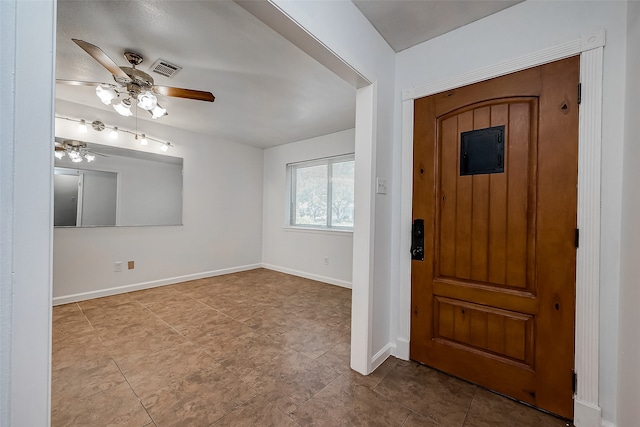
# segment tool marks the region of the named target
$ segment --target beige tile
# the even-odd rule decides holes
[[[356,384],[344,377],[340,377],[295,410],[291,416],[301,426],[402,426],[410,411],[398,403],[383,397],[370,389]]]
[[[59,338],[52,343],[52,368],[53,370],[76,364],[89,359],[96,359],[108,355],[107,349],[94,331],[79,333],[75,335],[71,333]]]
[[[267,363],[287,350],[277,343],[264,336],[252,332],[247,334],[233,338],[224,346],[218,351],[214,352],[214,359],[224,367],[240,377],[244,377],[248,375],[261,365]]]
[[[168,327],[147,328],[135,331],[135,333],[127,333],[115,339],[109,341],[105,341],[103,345],[106,351],[115,359],[116,363],[120,363],[124,359],[132,359],[162,351],[183,343],[187,341],[184,337]]]
[[[351,346],[347,343],[341,343],[331,348],[331,349],[316,359],[321,364],[330,368],[343,375],[349,375],[351,371],[350,364],[350,358]]]
[[[256,393],[253,389],[243,382],[238,380],[235,375],[221,368],[212,367],[212,369],[195,373],[156,392],[146,397],[142,401],[155,423],[159,426],[209,426],[230,412],[238,406],[254,397]]]
[[[335,371],[296,351],[286,350],[268,362],[259,366],[243,378],[260,393],[278,396],[290,396],[297,404],[306,401],[332,381],[339,376]]]
[[[96,332],[82,312],[78,310],[77,314],[62,316],[64,317],[58,317],[52,321],[52,342],[55,343],[59,341],[70,340],[79,335],[92,334]]]
[[[267,395],[258,395],[246,403],[236,408],[211,427],[236,427],[240,426],[263,427],[298,427],[298,424],[291,419],[289,415],[296,409],[296,405],[287,397],[274,397]]]
[[[363,386],[373,389],[393,370],[400,361],[393,357],[389,357],[373,372],[366,376],[350,369],[348,373],[343,375],[350,379],[351,381]]]
[[[172,300],[178,296],[183,296],[176,289],[170,286],[162,286],[158,287],[152,288],[131,292],[128,294],[131,300],[137,301],[143,305],[148,305],[168,300]]]
[[[223,315],[216,310],[206,306],[196,301],[194,306],[188,309],[178,310],[161,314],[161,319],[181,334],[187,337],[195,334],[199,331],[207,328],[207,326],[220,320],[224,322],[229,320],[228,317]]]
[[[63,399],[52,409],[52,426],[122,426],[141,427],[147,425],[152,421],[138,399],[128,385],[124,382],[106,390],[81,399]]]
[[[77,303],[71,303],[55,306],[52,309],[52,319],[54,322],[58,319],[70,315],[82,314],[82,313]]]
[[[243,324],[225,316],[217,317],[199,325],[195,328],[191,329],[185,336],[190,340],[206,349],[212,356],[216,357],[224,352],[230,342],[243,335],[253,333],[252,329]]]
[[[336,343],[343,342],[343,335],[337,326],[327,326],[321,323],[299,320],[296,327],[292,328],[281,333],[269,333],[268,336],[273,340],[300,352],[313,359],[316,359],[335,347]]]
[[[131,293],[125,293],[121,294],[99,298],[82,301],[77,303],[83,311],[90,309],[97,308],[104,308],[116,306],[128,302],[132,300]]]
[[[441,426],[431,419],[412,412],[405,421],[402,427],[438,427]]]
[[[98,392],[103,391],[126,381],[117,366],[110,357],[104,356],[96,359],[89,359],[81,360],[74,364],[57,369],[52,369],[52,382],[51,389],[53,406],[61,400],[82,398]]]
[[[466,414],[471,403],[476,387],[467,383],[413,362],[398,361],[397,366],[386,375],[379,385],[374,388],[376,392],[390,399],[401,403],[406,407],[419,414],[429,418],[446,427],[462,427]]]
[[[564,421],[527,406],[518,403],[483,389],[478,389],[475,395],[464,425],[466,427],[510,427],[516,425],[520,427],[564,427],[568,424]]]
[[[157,391],[202,369],[207,369],[216,363],[210,356],[190,342],[185,342],[168,349],[140,357],[136,357],[119,361],[118,365],[127,380],[138,397],[143,398]]]

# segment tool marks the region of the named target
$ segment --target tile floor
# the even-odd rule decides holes
[[[349,369],[351,290],[261,269],[54,307],[53,314],[52,426],[321,426],[368,426],[565,427],[565,422],[420,365],[391,357],[370,376],[362,376]]]

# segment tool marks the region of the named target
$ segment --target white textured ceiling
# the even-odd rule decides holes
[[[362,0],[353,0],[354,3],[394,50],[398,52],[473,22],[523,1],[523,0]]]
[[[204,135],[264,148],[335,132],[353,127],[355,118],[355,89],[237,4],[231,0],[177,1],[153,0],[120,1],[108,0],[58,0],[56,76],[60,79],[111,82],[113,76],[70,40],[75,37],[97,45],[119,65],[128,65],[122,54],[127,50],[138,51],[145,59],[139,68],[146,72],[159,57],[184,68],[171,80],[151,72],[157,84],[209,91],[217,97],[214,103],[160,96],[160,102],[170,114],[155,121],[144,111],[140,110],[137,125],[135,118],[124,119],[98,100],[92,87],[57,85],[57,114],[90,121],[97,120],[134,130],[139,127],[162,139],[162,125],[189,130]],[[394,49],[400,51],[496,12],[519,2],[502,0],[352,0],[355,4]]]
[[[56,77],[60,79],[112,82],[111,74],[74,43],[71,38],[81,39],[98,46],[119,65],[128,65],[122,55],[126,49],[143,54],[144,61],[139,68],[146,72],[159,57],[184,68],[172,79],[151,73],[157,84],[210,91],[216,96],[214,103],[176,98],[160,97],[159,101],[170,114],[153,122],[147,112],[139,110],[140,127],[145,126],[149,134],[162,138],[161,125],[155,134],[152,129],[155,123],[189,130],[202,134],[259,147],[268,147],[339,131],[353,127],[355,118],[355,89],[232,1],[153,1],[147,0],[125,1],[78,1],[58,0]],[[99,101],[93,87],[57,85],[57,113],[69,117],[115,123],[133,130],[136,125],[134,116],[125,120]]]

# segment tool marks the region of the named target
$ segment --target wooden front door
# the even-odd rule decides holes
[[[573,417],[572,376],[574,361],[575,278],[578,145],[578,105],[579,57],[575,57],[420,99],[415,100],[413,218],[424,220],[424,260],[412,260],[412,314],[410,355],[412,359],[567,418]]]

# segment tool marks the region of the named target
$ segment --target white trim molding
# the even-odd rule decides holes
[[[605,31],[601,30],[573,40],[494,65],[450,78],[442,81],[408,89],[402,91],[402,154],[400,243],[406,250],[401,250],[397,341],[395,356],[408,360],[409,352],[411,300],[411,263],[409,254],[412,204],[413,126],[414,112],[413,105],[415,99],[486,80],[577,55],[581,56],[582,101],[579,114],[578,205],[578,223],[581,239],[576,261],[576,305],[575,368],[578,375],[577,391],[574,403],[574,422],[577,427],[598,427],[602,425],[598,384],[599,363],[598,359],[599,337],[600,196],[601,155],[602,91],[603,50],[605,43]]]
[[[262,264],[252,264],[248,265],[235,267],[173,277],[122,286],[68,295],[61,296],[53,298],[53,306],[97,298],[115,295],[130,292],[152,288],[205,278],[262,268]]]
[[[353,288],[351,282],[329,277],[310,273],[270,264],[263,263],[262,267],[266,269],[283,273],[312,280],[329,284],[349,289]]]

